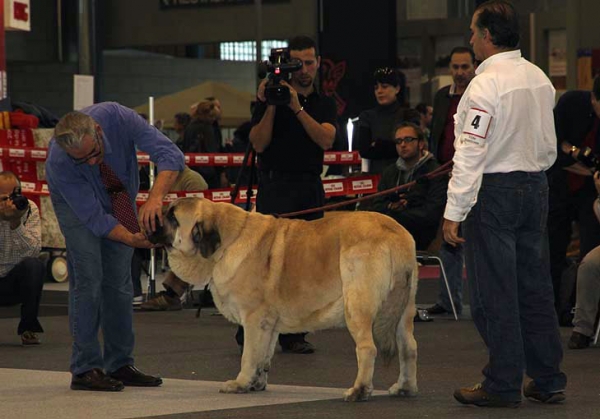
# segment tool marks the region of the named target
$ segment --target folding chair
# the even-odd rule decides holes
[[[458,316],[455,307],[445,270],[444,265],[441,259],[437,255],[430,253],[426,251],[417,251],[417,261],[423,265],[427,265],[427,262],[431,260],[435,261],[439,265],[445,284],[447,290],[453,313],[455,320],[458,321]],[[596,337],[597,339],[598,334],[597,332]]]

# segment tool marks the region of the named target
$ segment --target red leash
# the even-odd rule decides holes
[[[425,183],[432,179],[446,175],[451,172],[452,161],[448,161],[428,174],[422,176],[415,180],[405,184],[369,195],[351,200],[309,209],[279,215],[273,214],[275,216],[281,218],[286,218],[299,216],[315,212],[331,210],[351,204],[365,201],[397,192],[403,190],[408,189],[419,183]]]

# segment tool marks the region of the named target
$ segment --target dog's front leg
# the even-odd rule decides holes
[[[265,389],[267,384],[267,374],[270,367],[270,361],[273,354],[278,335],[274,330],[274,323],[263,318],[256,322],[247,322],[244,326],[244,347],[241,364],[241,369],[236,379],[225,382],[220,392],[225,393],[245,393],[249,391],[260,391]]]

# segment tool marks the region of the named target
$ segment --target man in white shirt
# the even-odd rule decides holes
[[[454,246],[464,242],[470,288],[472,317],[479,332],[488,348],[489,360],[483,371],[485,378],[481,384],[456,390],[453,395],[460,403],[480,406],[513,407],[520,403],[524,369],[533,380],[523,388],[524,396],[541,402],[554,403],[565,400],[566,375],[560,371],[562,351],[556,315],[553,304],[553,293],[544,243],[548,205],[548,187],[545,172],[556,160],[556,140],[553,116],[555,92],[553,86],[541,70],[521,57],[519,46],[519,20],[514,6],[506,0],[492,0],[478,6],[471,22],[471,43],[477,59],[482,61],[460,102],[455,117],[454,170],[449,184],[443,229],[445,241]],[[457,234],[461,222],[464,239]]]

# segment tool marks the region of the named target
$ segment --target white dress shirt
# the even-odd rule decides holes
[[[540,69],[521,57],[520,49],[493,55],[480,64],[476,71],[476,75],[470,83],[462,97],[455,116],[454,166],[448,188],[448,197],[444,218],[458,222],[463,221],[476,202],[483,175],[487,173],[507,173],[516,171],[539,172],[548,169],[557,158],[557,143],[554,124],[553,109],[555,102],[555,90],[550,81]]]

